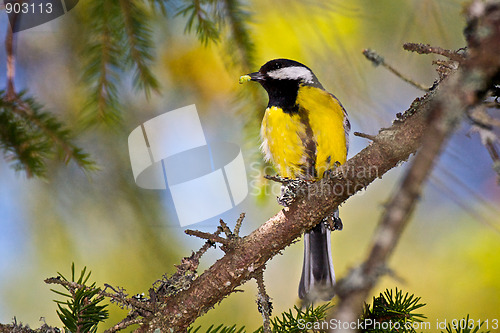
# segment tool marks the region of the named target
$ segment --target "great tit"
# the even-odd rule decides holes
[[[272,162],[281,177],[311,181],[321,179],[325,172],[346,161],[349,142],[348,137],[350,125],[347,113],[338,99],[324,89],[314,73],[306,66],[296,61],[285,59],[275,59],[264,64],[258,72],[240,76],[240,83],[248,81],[257,81],[268,92],[269,101],[261,126],[262,149],[266,160]],[[299,297],[310,303],[320,299],[328,301],[334,296],[333,287],[335,283],[335,275],[331,255],[330,230],[324,220],[304,234],[304,257],[302,274],[299,286]],[[331,217],[337,225],[341,225],[337,210]]]

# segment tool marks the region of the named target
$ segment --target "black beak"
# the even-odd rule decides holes
[[[239,82],[241,84],[245,82],[252,81],[260,82],[265,80],[265,76],[262,73],[258,72],[254,72],[240,77]]]

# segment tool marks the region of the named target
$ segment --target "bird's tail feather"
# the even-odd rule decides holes
[[[330,240],[330,231],[323,221],[309,231],[305,233],[304,240],[304,257],[302,275],[299,286],[299,297],[309,303],[319,300],[329,301],[333,298],[334,294],[333,288],[335,283],[335,275],[332,260]]]

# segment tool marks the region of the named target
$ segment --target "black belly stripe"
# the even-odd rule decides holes
[[[301,123],[305,126],[305,133],[301,133],[300,137],[304,148],[305,158],[305,162],[300,167],[303,173],[300,178],[308,180],[312,180],[317,178],[316,162],[317,150],[317,144],[314,139],[314,135],[309,121],[309,115],[307,111],[299,106],[299,114]]]

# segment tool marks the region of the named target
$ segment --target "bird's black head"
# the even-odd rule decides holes
[[[298,90],[301,85],[313,86],[324,89],[312,71],[306,66],[296,61],[287,59],[276,59],[268,62],[262,66],[258,72],[248,74],[240,77],[240,83],[248,81],[255,81],[260,83],[268,93],[269,97],[269,106],[278,106],[286,110],[294,108]]]

